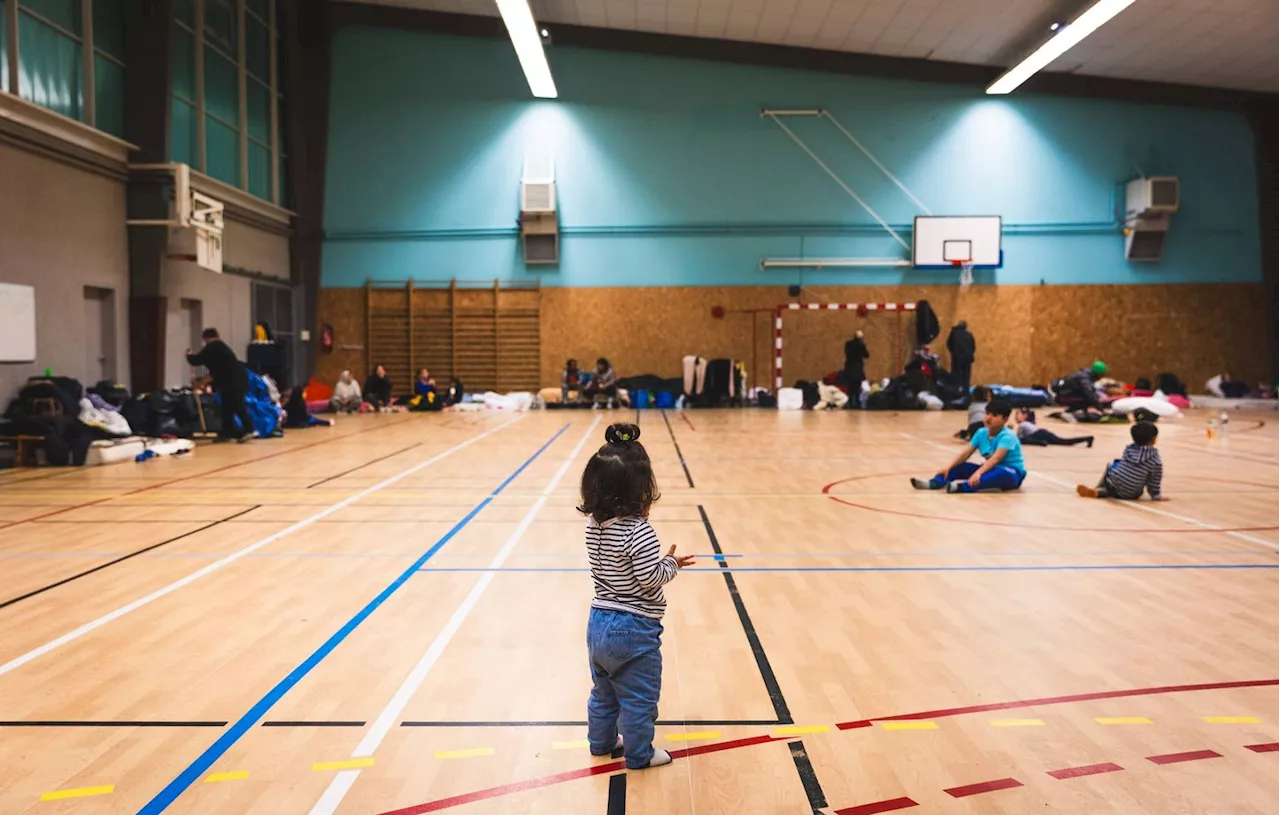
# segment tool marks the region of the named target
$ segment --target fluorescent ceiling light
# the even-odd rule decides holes
[[[548,65],[540,36],[527,0],[495,0],[533,95],[539,98],[556,98],[558,94]]]
[[[993,84],[986,89],[986,94],[1007,94],[1018,87],[1133,3],[1136,0],[1100,0],[1072,22],[1060,28],[1056,34],[1021,62],[1001,75]]]

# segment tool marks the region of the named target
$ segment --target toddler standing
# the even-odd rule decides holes
[[[675,578],[679,569],[694,563],[694,555],[677,556],[674,544],[663,556],[658,538],[648,520],[649,508],[660,498],[648,454],[639,442],[640,430],[633,424],[612,424],[606,432],[606,442],[587,464],[582,479],[580,512],[587,514],[586,541],[595,592],[588,620],[587,643],[593,686],[588,702],[588,741],[592,755],[605,755],[622,746],[628,770],[655,767],[671,763],[670,753],[652,745],[662,678],[661,638],[666,601],[661,587]]]

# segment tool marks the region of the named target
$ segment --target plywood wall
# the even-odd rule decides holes
[[[1274,378],[1263,286],[1255,283],[1128,286],[975,286],[964,293],[954,286],[806,287],[801,302],[868,302],[929,300],[944,327],[935,345],[941,351],[949,325],[963,318],[979,342],[974,381],[1040,384],[1101,358],[1118,378],[1130,380],[1172,370],[1195,388],[1225,368],[1255,381]],[[608,356],[622,376],[644,373],[679,376],[682,355],[742,358],[750,368],[754,346],[756,363],[750,379],[772,385],[773,314],[740,314],[731,312],[772,308],[789,301],[785,287],[678,287],[674,288],[553,288],[541,290],[541,377],[544,385],[556,384],[564,360],[572,356],[585,364],[599,356]],[[872,354],[867,374],[884,377],[897,369],[890,358],[895,319],[884,315],[864,319],[849,311],[785,313],[784,379],[814,379],[843,365],[843,344],[856,328],[863,327]],[[362,353],[342,345],[363,342],[364,289],[324,289],[319,300],[318,322],[331,322],[338,332],[337,351],[320,357],[320,376],[331,381],[343,367],[365,368]],[[730,311],[722,320],[711,317],[714,305]]]

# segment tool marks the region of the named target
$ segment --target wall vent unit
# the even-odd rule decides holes
[[[1137,218],[1130,222],[1125,239],[1125,254],[1127,260],[1152,262],[1160,260],[1170,224],[1169,215],[1159,215],[1154,217]]]
[[[558,217],[556,210],[556,187],[553,167],[547,167],[544,175],[536,176],[529,174],[527,162],[520,188],[520,214],[519,223],[524,260],[527,265],[548,265],[558,263],[559,255]]]
[[[1178,211],[1180,203],[1180,183],[1176,177],[1150,177],[1131,180],[1126,184],[1126,213],[1129,218],[1140,217],[1157,214],[1170,214]]]

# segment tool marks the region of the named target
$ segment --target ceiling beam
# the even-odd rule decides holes
[[[556,47],[565,46],[752,65],[969,86],[979,94],[1004,71],[1002,67],[812,49],[762,43],[688,37],[620,29],[606,29],[546,22]],[[1277,95],[1237,90],[1079,75],[1040,72],[1022,86],[1022,92],[1235,110],[1259,100],[1275,105]],[[356,2],[331,2],[333,28],[358,25],[427,31],[443,34],[504,39],[508,38],[500,18],[440,12]]]

